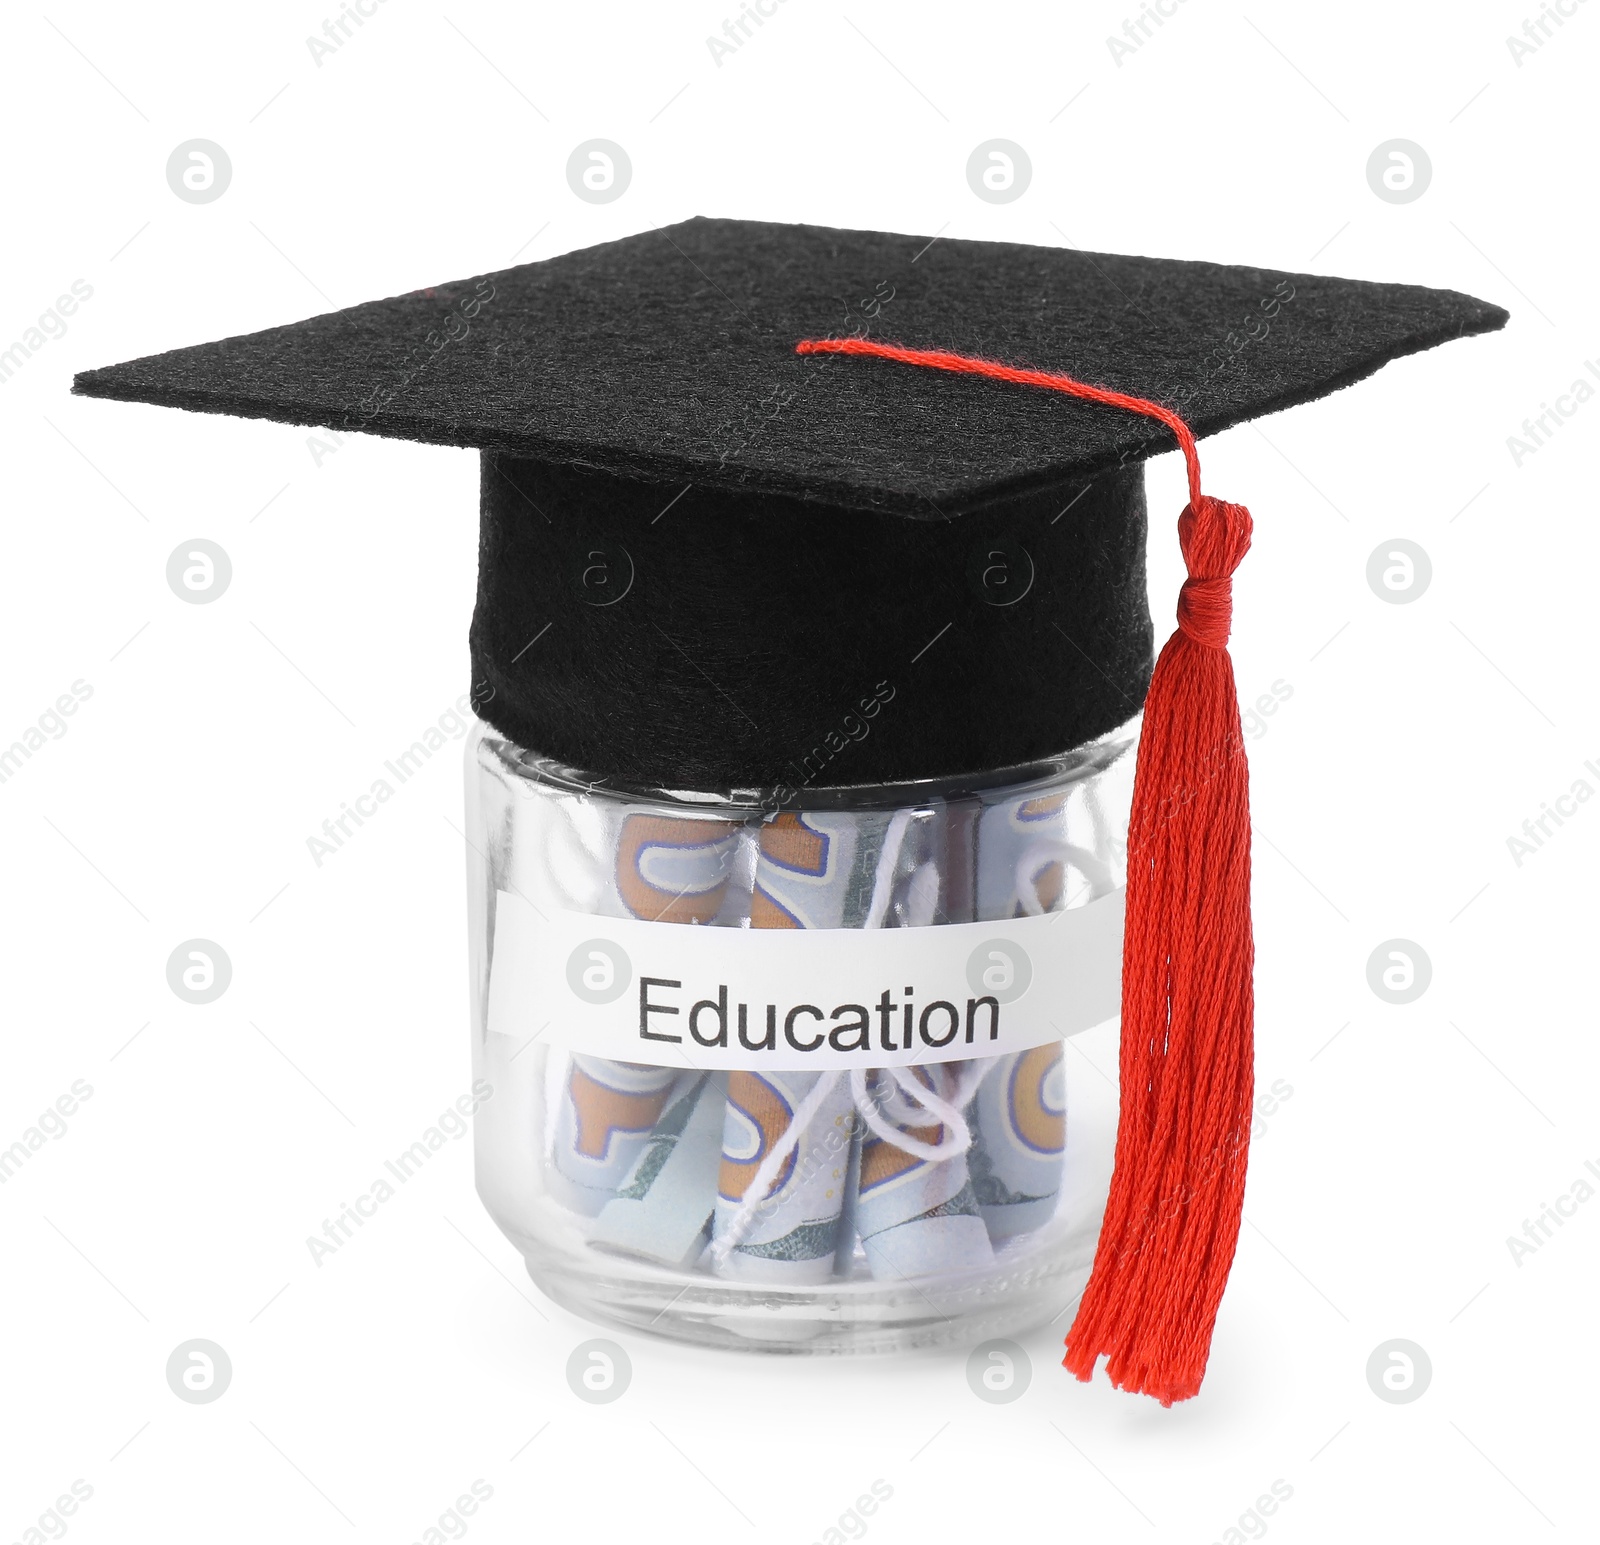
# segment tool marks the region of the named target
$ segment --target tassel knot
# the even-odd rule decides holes
[[[1247,508],[1202,495],[1198,515],[1193,504],[1185,508],[1178,522],[1180,543],[1190,575],[1180,590],[1176,620],[1181,631],[1196,644],[1213,649],[1225,649],[1230,634],[1232,613],[1232,575],[1250,547],[1252,521]]]
[[[1201,578],[1190,577],[1181,588],[1177,606],[1177,625],[1188,638],[1200,646],[1215,649],[1225,648],[1230,635],[1232,612],[1231,577]]]

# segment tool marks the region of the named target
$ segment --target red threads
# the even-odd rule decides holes
[[[1064,374],[1020,368],[943,351],[912,349],[857,337],[801,340],[796,346],[796,353],[804,355],[828,353],[868,356],[959,373],[974,374],[1001,381],[1056,390],[1072,396],[1154,418],[1171,430],[1186,458],[1191,505],[1201,499],[1199,464],[1193,436],[1182,417],[1158,403],[1084,383]]]
[[[802,341],[796,352],[862,355],[1053,390],[1156,419],[1172,431],[1186,459],[1190,497],[1178,531],[1189,575],[1178,601],[1178,627],[1158,657],[1145,705],[1130,823],[1121,1034],[1121,1105],[1114,1172],[1090,1281],[1067,1339],[1066,1367],[1086,1380],[1103,1354],[1113,1383],[1171,1404],[1198,1392],[1240,1225],[1253,1091],[1253,947],[1250,916],[1250,834],[1247,769],[1231,660],[1225,650],[1231,621],[1231,576],[1250,545],[1249,511],[1203,495],[1194,438],[1182,418],[1159,404],[1045,372],[952,354],[846,338]]]

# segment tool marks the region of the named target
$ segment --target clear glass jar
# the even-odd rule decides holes
[[[477,1190],[548,1296],[590,1318],[705,1345],[810,1353],[876,1352],[1010,1335],[1068,1316],[1091,1265],[1115,1149],[1121,906],[1137,718],[1101,739],[1043,764],[947,783],[719,793],[618,789],[547,761],[478,724],[467,742],[467,811]],[[827,1012],[835,957],[841,971],[875,972],[893,985]],[[997,1052],[1001,1018],[1028,1008],[1031,1044]],[[912,971],[935,981],[919,998]]]

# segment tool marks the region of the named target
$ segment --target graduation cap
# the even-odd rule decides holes
[[[977,778],[1068,752],[1144,712],[1131,823],[1123,977],[1122,1098],[1115,1171],[1091,1280],[1067,1342],[1067,1366],[1086,1379],[1103,1353],[1113,1381],[1170,1402],[1197,1391],[1239,1226],[1253,1089],[1248,787],[1228,641],[1231,575],[1250,543],[1249,513],[1202,493],[1194,438],[1330,393],[1406,354],[1505,324],[1503,309],[1455,292],[1214,264],[744,221],[696,219],[555,258],[78,375],[76,393],[474,448],[482,451],[480,580],[470,639],[474,706],[509,740],[622,787],[752,792],[795,803],[807,788]],[[1188,570],[1175,631],[1155,665],[1145,585],[1143,459],[1176,446],[1186,455],[1190,498],[1178,526]]]

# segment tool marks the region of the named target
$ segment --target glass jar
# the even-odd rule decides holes
[[[486,1206],[548,1296],[583,1316],[699,1344],[796,1352],[876,1352],[1013,1335],[1058,1319],[1064,1332],[1092,1261],[1114,1155],[1121,916],[1137,717],[1103,738],[1042,764],[944,783],[708,792],[620,789],[544,759],[479,723],[467,742],[467,812],[477,1188]]]

